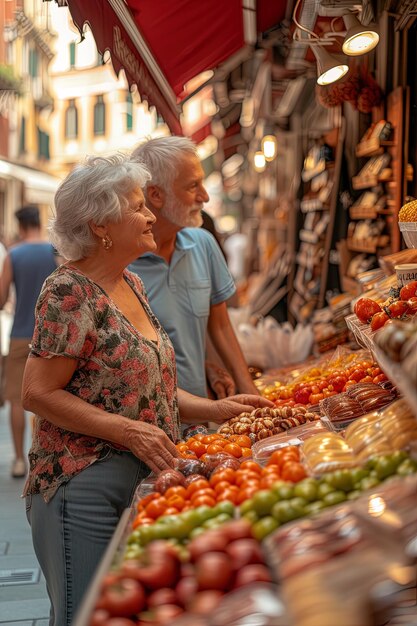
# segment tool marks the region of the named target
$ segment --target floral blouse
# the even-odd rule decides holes
[[[46,280],[36,306],[36,320],[29,358],[49,358],[60,356],[77,359],[78,366],[65,390],[102,410],[159,426],[176,443],[180,430],[176,386],[175,354],[168,336],[149,307],[142,281],[135,275],[125,269],[124,277],[138,297],[154,326],[158,336],[157,342],[147,339],[133,326],[101,288],[76,268],[63,264]],[[109,442],[63,429],[40,416],[36,416],[31,449],[29,453],[30,471],[24,494],[42,493],[46,502],[52,497],[60,485],[92,463],[106,455],[110,449],[119,447]]]

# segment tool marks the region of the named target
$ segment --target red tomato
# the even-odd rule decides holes
[[[240,465],[240,469],[243,470],[249,470],[257,473],[260,474],[262,470],[261,466],[255,461],[248,460],[246,461],[242,461]]]
[[[417,295],[417,281],[413,281],[403,286],[400,291],[400,299],[403,300],[407,300]]]
[[[368,298],[361,298],[354,304],[354,311],[358,318],[361,322],[365,323],[369,322],[374,315],[381,312],[381,308],[379,304],[373,300]]]
[[[407,302],[409,308],[409,312],[413,314],[417,312],[417,297],[411,297]]]
[[[375,331],[384,326],[386,322],[390,319],[388,315],[384,312],[380,312],[375,314],[374,314],[371,321],[371,328],[374,332]]]
[[[185,487],[181,485],[176,485],[178,486],[173,486],[168,488],[166,492],[164,493],[164,497],[168,499],[169,498],[175,495],[182,496],[180,497],[185,498],[187,492]]]
[[[190,498],[194,492],[203,490],[204,489],[209,488],[209,484],[206,478],[199,478],[199,479],[192,482],[188,485],[187,490],[187,494],[188,498]]]
[[[300,463],[293,462],[291,463],[286,463],[282,470],[281,476],[283,480],[294,482],[298,482],[306,477],[306,473],[303,467]]]
[[[400,301],[402,300],[394,302],[390,305],[389,305],[388,309],[392,318],[397,318],[401,317],[407,313],[409,309],[408,303],[405,301]]]
[[[152,501],[147,505],[145,510],[148,517],[155,519],[164,514],[165,510],[167,506],[167,499],[163,496],[159,498]]]
[[[387,378],[385,374],[381,373],[375,377],[374,378],[372,382],[375,384],[377,384],[383,382],[387,380]]]
[[[100,607],[109,612],[111,616],[118,617],[128,617],[140,612],[145,607],[145,594],[141,583],[136,580],[129,578],[123,578],[116,583],[104,588],[102,595],[99,601]]]

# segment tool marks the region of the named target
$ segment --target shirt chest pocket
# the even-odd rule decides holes
[[[186,285],[187,299],[191,313],[198,317],[209,317],[210,307],[211,284],[209,279],[202,279],[200,280],[188,281]]]

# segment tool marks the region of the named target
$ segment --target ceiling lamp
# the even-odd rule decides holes
[[[273,161],[277,153],[277,140],[275,135],[265,135],[262,139],[261,143],[262,151],[266,161]]]
[[[261,151],[257,151],[254,155],[254,167],[255,171],[259,172],[263,172],[265,168],[266,164],[265,154]]]
[[[320,85],[327,85],[335,82],[344,76],[348,72],[349,67],[334,56],[330,54],[322,47],[318,45],[311,46],[317,61],[317,70],[318,74],[317,83]]]
[[[372,28],[364,26],[361,24],[354,14],[348,12],[343,18],[347,31],[342,48],[345,54],[351,56],[357,56],[362,55],[370,51],[376,47],[379,41],[379,34]]]

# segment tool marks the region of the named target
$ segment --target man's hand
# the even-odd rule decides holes
[[[239,394],[228,398],[215,401],[215,406],[216,414],[214,417],[211,413],[209,420],[219,424],[238,415],[243,412],[250,412],[256,408],[269,407],[275,407],[274,403],[267,399],[257,395],[243,394]]]
[[[211,362],[206,361],[205,365],[206,375],[210,387],[217,399],[223,399],[231,395],[236,393],[236,386],[230,374],[224,369]]]

